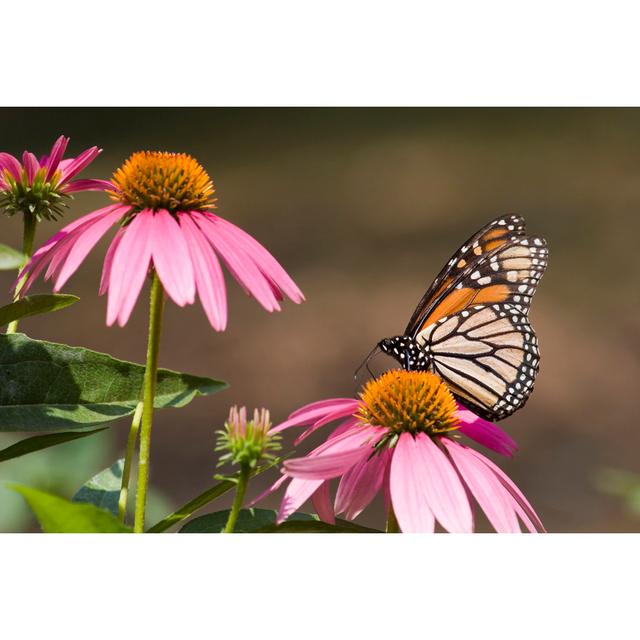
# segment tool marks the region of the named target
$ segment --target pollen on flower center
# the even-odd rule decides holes
[[[456,429],[460,425],[456,414],[457,406],[453,396],[442,380],[437,375],[428,372],[392,370],[375,379],[368,381],[360,394],[363,405],[356,415],[363,423],[385,427],[396,433],[404,432],[436,434]]]
[[[142,151],[134,153],[113,175],[112,181],[118,190],[111,192],[112,198],[130,205],[137,209],[165,209],[171,212],[182,211],[206,210],[214,207],[214,186],[207,172],[194,158],[187,154],[179,153]]]

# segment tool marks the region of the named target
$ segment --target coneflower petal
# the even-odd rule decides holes
[[[117,319],[120,326],[124,326],[127,321],[146,278],[151,259],[151,234],[153,213],[148,210],[141,210],[127,227],[114,253],[109,280],[109,289],[107,309],[107,325],[111,326]]]
[[[312,503],[317,514],[321,520],[330,524],[335,524],[335,516],[329,493],[329,482],[325,481],[318,487],[312,495]]]
[[[86,150],[74,159],[69,159],[69,161],[64,161],[60,163],[58,169],[61,171],[60,182],[68,182],[72,178],[79,173],[95,159],[100,154],[102,150],[95,146]]]
[[[64,136],[60,136],[55,142],[47,159],[43,166],[46,166],[47,170],[45,179],[48,181],[52,178],[56,171],[67,147],[69,139]]]
[[[195,281],[191,257],[183,229],[169,212],[165,210],[159,210],[153,214],[151,228],[151,248],[153,263],[157,273],[169,297],[179,306],[193,303],[195,295]]]
[[[426,498],[422,480],[417,470],[422,461],[418,451],[418,445],[410,433],[402,433],[394,449],[390,466],[389,484],[391,500],[396,518],[402,532],[409,533],[430,533],[434,531],[435,525],[435,519]]]
[[[275,523],[279,524],[300,508],[305,501],[310,498],[323,482],[323,480],[314,480],[293,478],[288,485],[281,503]]]
[[[104,261],[99,290],[99,295],[103,295],[108,290],[111,270],[114,254],[121,240],[124,233],[124,228],[119,228],[114,238],[110,244],[107,250]]]

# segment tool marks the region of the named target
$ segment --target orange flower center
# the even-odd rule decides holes
[[[374,379],[367,382],[360,394],[363,405],[356,415],[364,423],[384,427],[396,433],[403,432],[437,434],[457,429],[459,425],[457,414],[457,406],[453,396],[440,377],[432,373],[415,371],[391,370]]]
[[[178,153],[142,151],[134,153],[113,175],[112,181],[118,190],[111,192],[111,198],[130,205],[136,209],[166,209],[172,212],[179,211],[206,210],[214,207],[214,186],[207,172],[194,158],[187,154]]]

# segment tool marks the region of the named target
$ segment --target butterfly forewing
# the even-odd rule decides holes
[[[473,235],[457,250],[435,279],[419,303],[411,318],[405,331],[405,335],[415,335],[420,328],[426,326],[427,320],[437,306],[454,292],[455,288],[461,289],[460,285],[476,271],[478,266],[498,249],[511,241],[524,236],[525,232],[525,222],[523,217],[516,215],[507,215],[492,220]],[[440,309],[451,306],[451,312],[455,311],[455,303],[464,304],[464,295],[458,294]]]
[[[532,392],[539,365],[539,354],[536,335],[529,323],[526,311],[522,305],[504,303],[489,305],[476,305],[450,316],[446,316],[424,328],[417,336],[417,340],[431,355],[434,370],[443,378],[460,401],[477,413],[493,420],[504,418],[523,406]]]

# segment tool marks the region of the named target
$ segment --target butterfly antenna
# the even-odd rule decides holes
[[[354,380],[357,380],[359,374],[363,367],[367,367],[366,368],[371,377],[375,377],[374,373],[370,370],[369,364],[370,360],[380,351],[379,345],[376,345],[361,364],[357,369],[354,374]]]

